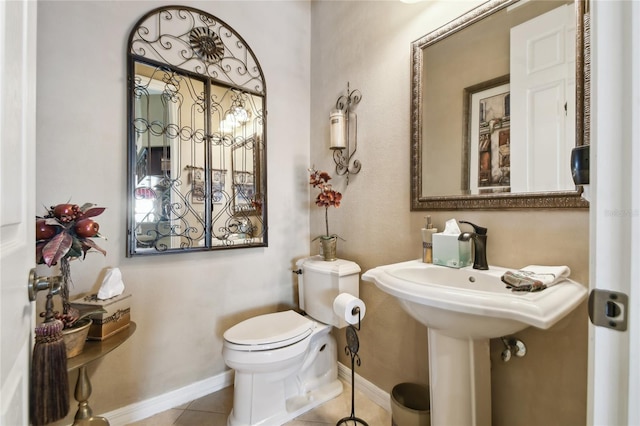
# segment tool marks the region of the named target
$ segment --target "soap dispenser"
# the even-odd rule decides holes
[[[431,220],[431,216],[426,216],[426,222],[425,227],[421,229],[422,234],[423,244],[423,252],[422,261],[425,263],[432,263],[432,253],[433,255],[432,246],[433,234],[437,232],[437,228],[433,228]]]

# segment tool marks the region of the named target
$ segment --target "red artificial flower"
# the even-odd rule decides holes
[[[311,173],[309,183],[315,188],[319,188],[321,192],[317,195],[315,203],[320,207],[325,207],[325,214],[326,236],[329,237],[328,216],[328,207],[332,206],[338,208],[342,198],[342,194],[332,188],[331,184],[327,184],[330,179],[331,181],[331,176],[326,172],[318,171],[313,168],[309,169]]]

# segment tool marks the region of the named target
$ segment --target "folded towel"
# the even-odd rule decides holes
[[[569,277],[570,273],[570,268],[566,266],[552,266],[530,265],[518,271],[507,271],[501,278],[506,285],[514,291],[539,291],[556,284]]]

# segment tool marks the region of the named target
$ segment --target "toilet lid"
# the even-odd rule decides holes
[[[246,350],[266,350],[279,348],[293,344],[303,339],[312,333],[315,323],[292,310],[287,311],[261,315],[243,321],[227,330],[224,334],[224,339],[228,342],[237,345],[247,346]],[[259,346],[256,348],[251,348],[255,346]]]

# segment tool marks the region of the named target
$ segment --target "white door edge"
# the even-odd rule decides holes
[[[640,294],[640,182],[640,133],[638,121],[640,114],[640,6],[639,2],[611,1],[592,1],[592,122],[591,161],[595,166],[591,168],[591,191],[593,195],[590,213],[590,287],[622,292],[629,295],[628,331],[622,332],[589,325],[588,402],[587,425],[640,425],[640,368],[635,361],[640,350]]]

